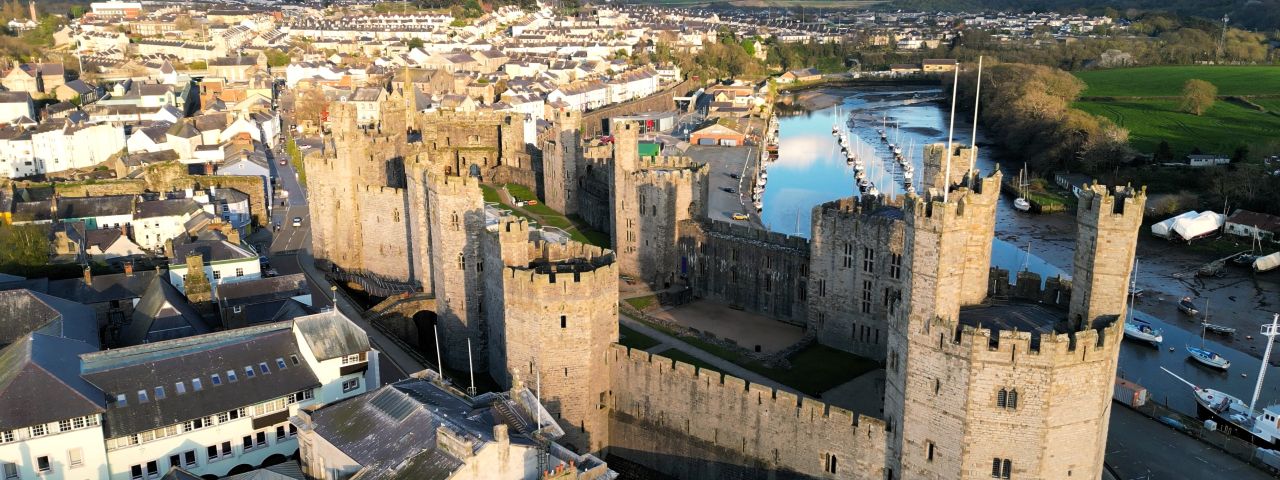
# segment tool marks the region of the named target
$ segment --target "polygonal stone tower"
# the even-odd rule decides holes
[[[483,197],[478,180],[470,177],[441,175],[428,172],[427,177],[428,247],[432,260],[432,290],[437,300],[437,316],[443,360],[447,367],[462,370],[470,368],[467,341],[471,340],[472,348],[479,352],[485,352],[485,329],[480,311],[482,260],[480,235],[486,230]],[[475,369],[486,369],[486,355],[473,356]]]
[[[579,204],[577,179],[578,175],[577,170],[580,153],[580,112],[562,109],[556,109],[550,136],[542,144],[543,157],[544,199],[548,206],[567,215],[577,213]]]
[[[1122,190],[1116,194],[1109,192],[1106,186],[1094,184],[1083,190],[1078,202],[1076,246],[1073,265],[1072,294],[1068,320],[1072,328],[1078,330],[1091,325],[1107,316],[1120,315],[1125,309],[1136,248],[1135,233],[1142,222],[1145,191]]]

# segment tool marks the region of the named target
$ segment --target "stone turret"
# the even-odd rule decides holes
[[[1094,184],[1083,190],[1078,202],[1076,248],[1073,265],[1072,292],[1068,321],[1072,330],[1080,330],[1101,321],[1124,314],[1135,252],[1137,232],[1142,220],[1146,197],[1145,190],[1122,188],[1113,193],[1105,186]]]
[[[428,250],[431,257],[433,291],[437,299],[437,319],[439,323],[443,359],[448,367],[461,370],[468,369],[467,340],[471,339],[472,347],[481,352],[485,351],[485,329],[480,311],[481,297],[481,235],[485,228],[484,201],[478,180],[468,177],[427,174],[428,197],[425,210],[428,214],[429,242]],[[476,370],[486,368],[486,355],[473,356]]]

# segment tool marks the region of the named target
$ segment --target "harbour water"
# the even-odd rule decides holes
[[[835,107],[826,102],[799,114],[779,117],[779,158],[767,166],[769,178],[763,197],[762,223],[773,231],[807,237],[810,231],[810,211],[817,204],[858,194],[853,168],[847,164],[831,127],[842,126],[850,133],[849,138],[866,163],[867,175],[883,194],[902,195],[903,184],[892,155],[876,130],[884,128],[890,142],[900,145],[920,176],[923,145],[947,141],[948,105],[920,100],[941,96],[941,88],[915,87],[879,87],[858,89],[831,89],[807,93],[809,99],[835,97]],[[1152,399],[1194,416],[1196,408],[1188,387],[1159,369],[1163,367],[1200,386],[1215,388],[1244,399],[1251,395],[1261,360],[1216,340],[1215,334],[1209,333],[1203,345],[1232,361],[1229,374],[1206,369],[1188,358],[1184,346],[1201,346],[1200,323],[1187,317],[1161,319],[1143,312],[1141,303],[1156,301],[1176,302],[1176,298],[1143,299],[1134,315],[1164,330],[1164,344],[1159,348],[1127,340],[1121,349],[1119,374],[1148,388]],[[1069,244],[1018,245],[996,238],[993,247],[992,264],[1014,272],[1026,268],[1045,277],[1068,274],[1069,265],[1054,265],[1035,254],[1039,251],[1074,248]],[[1013,210],[1010,198],[1002,198],[997,214],[997,237],[1015,238],[1032,229],[1037,218]],[[956,112],[954,143],[968,145],[972,139],[971,112]],[[997,168],[994,149],[981,148],[985,141],[980,128],[977,135],[979,151],[976,167],[985,176]],[[1258,404],[1280,403],[1280,372],[1269,371],[1270,385],[1265,385]],[[1257,336],[1257,326],[1236,334]],[[1054,258],[1070,258],[1070,253],[1055,252]],[[1270,322],[1269,318],[1257,318],[1257,325]],[[1005,168],[1005,175],[1016,175],[1016,171]],[[847,119],[854,118],[853,126],[848,128]]]

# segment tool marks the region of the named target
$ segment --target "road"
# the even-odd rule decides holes
[[[736,147],[702,146],[691,145],[685,153],[695,160],[708,164],[710,169],[708,175],[708,216],[714,220],[747,224],[747,222],[733,220],[732,215],[736,213],[754,213],[750,207],[750,194],[742,192],[741,188],[751,188],[751,181],[742,181],[743,173],[753,174],[754,170],[744,169],[752,152],[756,152],[755,147]],[[731,188],[733,192],[726,191]]]
[[[1116,471],[1119,480],[1170,479],[1184,478],[1205,479],[1218,478],[1238,480],[1268,479],[1273,477],[1209,445],[1174,430],[1124,406],[1113,404],[1106,454],[1106,463]]]

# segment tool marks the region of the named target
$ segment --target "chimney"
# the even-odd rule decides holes
[[[232,226],[229,225],[228,232],[228,241],[233,244],[237,245],[241,245],[240,232]]]
[[[133,265],[132,261],[124,263],[124,267],[125,275],[130,278],[133,274]]]
[[[127,224],[121,224],[119,227],[122,236],[126,237],[127,239],[129,236],[129,224],[125,223]]]
[[[174,240],[170,239],[165,241],[164,248],[164,253],[167,258],[174,259],[174,248],[173,241]]]
[[[213,175],[214,173],[214,166],[212,162],[206,162],[205,167],[205,175]]]
[[[500,444],[509,442],[508,430],[508,426],[505,424],[498,424],[493,427],[493,433],[494,441]]]
[[[92,285],[92,275],[90,266],[86,265],[83,268],[83,278],[86,285]]]

